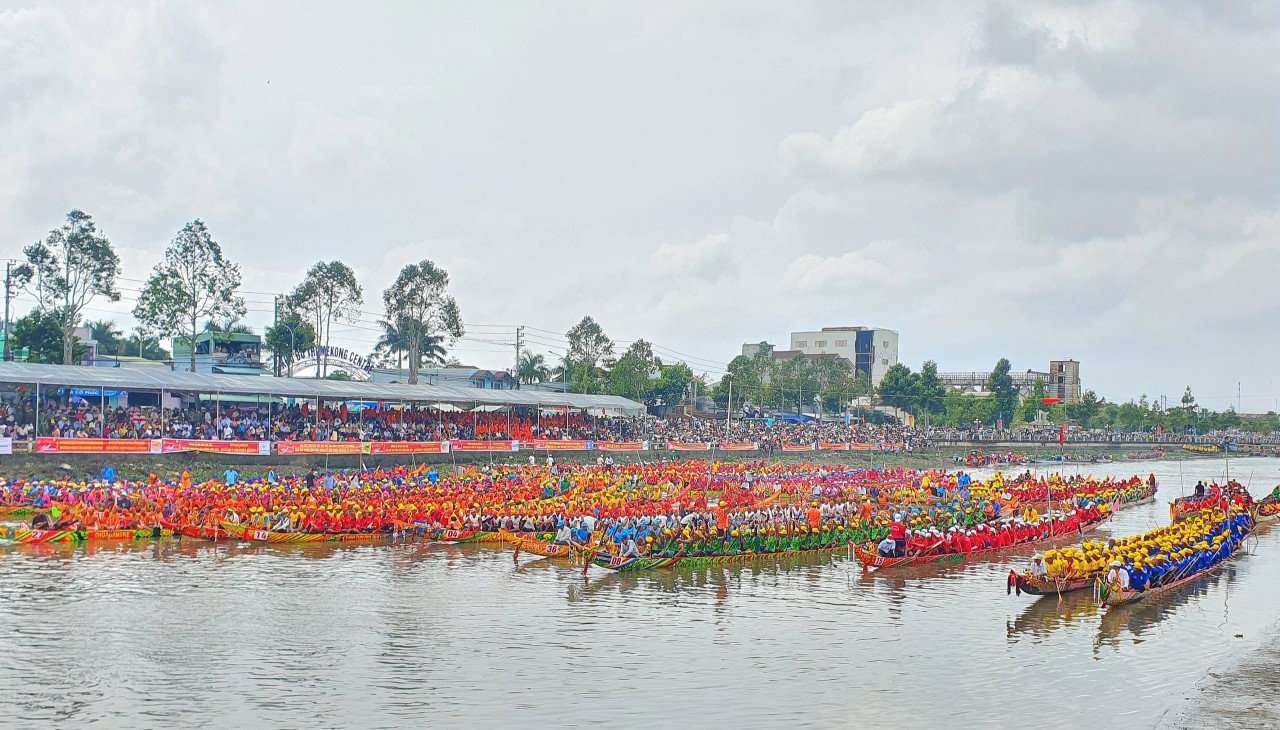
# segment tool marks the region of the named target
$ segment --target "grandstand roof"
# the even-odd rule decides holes
[[[566,407],[584,410],[605,410],[633,415],[644,411],[642,404],[620,396],[576,394],[529,390],[504,390],[432,385],[382,384],[358,381],[336,381],[320,379],[262,377],[242,375],[212,375],[173,371],[161,368],[101,368],[8,362],[0,362],[0,384],[80,387],[207,394],[264,395],[337,401],[353,400],[366,401],[473,404],[534,407]]]

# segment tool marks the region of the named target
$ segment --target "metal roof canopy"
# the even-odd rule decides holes
[[[359,381],[335,381],[320,379],[284,378],[235,375],[209,375],[175,371],[159,368],[105,368],[8,362],[0,362],[0,384],[110,388],[114,389],[197,393],[206,394],[266,395],[331,401],[438,402],[534,407],[566,407],[579,410],[606,409],[636,415],[644,412],[643,404],[619,396],[572,394],[527,390],[499,390],[431,385],[381,384]]]

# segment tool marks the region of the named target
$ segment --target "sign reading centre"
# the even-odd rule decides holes
[[[294,357],[286,362],[284,368],[287,375],[292,376],[302,372],[320,368],[327,363],[328,367],[346,372],[360,380],[368,380],[373,366],[368,357],[342,347],[320,346],[312,350],[295,353]]]

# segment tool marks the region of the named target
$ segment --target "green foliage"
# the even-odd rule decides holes
[[[188,343],[194,343],[200,320],[221,318],[232,322],[247,312],[243,300],[234,293],[241,283],[240,268],[224,258],[220,245],[212,237],[202,220],[196,219],[185,225],[172,240],[165,252],[163,261],[155,267],[144,288],[133,311],[134,316],[147,331],[158,336],[179,338]],[[189,367],[194,373],[196,354],[193,345],[190,349]]]
[[[652,403],[659,403],[669,405],[675,405],[684,400],[686,396],[691,395],[693,383],[698,383],[699,393],[705,392],[705,386],[686,364],[680,363],[673,365],[661,366],[657,381],[650,392],[650,399]]]
[[[403,368],[406,358],[411,357],[413,332],[422,330],[403,318],[395,321],[380,320],[379,324],[384,330],[374,348],[373,359],[381,365],[387,367]],[[418,345],[418,357],[419,367],[444,364],[447,356],[443,335],[422,335]]]
[[[918,376],[919,404],[920,413],[938,414],[944,411],[944,402],[947,389],[938,377],[938,364],[934,361],[930,360],[923,363],[922,368]]]
[[[10,346],[11,351],[29,347],[29,362],[49,364],[65,364],[63,359],[64,353],[61,325],[64,320],[57,313],[36,309],[15,321],[10,329],[14,341]],[[77,340],[73,349],[73,363],[79,362],[84,350]]]
[[[383,301],[387,316],[382,325],[395,335],[388,340],[388,347],[401,349],[408,362],[408,384],[417,384],[420,367],[425,363],[441,361],[445,355],[443,345],[447,338],[450,343],[465,333],[456,299],[447,293],[449,278],[448,272],[425,259],[418,263],[404,266],[392,286],[383,292]]]
[[[1028,423],[1033,422],[1038,411],[1043,410],[1050,411],[1051,409],[1044,405],[1044,401],[1048,396],[1048,390],[1043,378],[1037,378],[1033,384],[1031,393],[1029,397],[1025,399],[1022,405],[1022,420]]]
[[[970,427],[977,423],[985,425],[995,425],[996,403],[993,397],[961,393],[959,390],[949,390],[944,398],[944,405],[941,423],[946,426],[959,428]]]
[[[342,371],[336,371],[326,375],[324,379],[332,381],[352,381],[353,379],[349,373]]]
[[[1085,390],[1079,402],[1065,405],[1066,416],[1077,423],[1081,428],[1094,428],[1103,403],[1093,390]]]
[[[762,352],[751,357],[737,356],[728,364],[725,374],[712,390],[711,396],[721,406],[727,405],[731,383],[735,408],[745,404],[777,410],[812,409],[816,395],[825,412],[844,412],[853,398],[870,394],[872,390],[870,383],[864,374],[855,372],[847,359],[837,357],[795,358],[791,360],[774,360]]]
[[[988,379],[987,388],[995,402],[995,412],[997,420],[1003,420],[1005,425],[1012,427],[1015,413],[1019,404],[1019,396],[1010,373],[1011,365],[1007,358],[1000,358]]]
[[[303,280],[285,299],[285,312],[297,312],[312,324],[319,344],[330,345],[331,326],[334,321],[353,322],[357,317],[363,301],[363,291],[351,268],[339,260],[329,262],[319,261],[309,269]],[[320,373],[322,377],[327,374],[327,353],[322,359]]]
[[[123,332],[119,330],[114,320],[89,320],[84,323],[85,328],[89,330],[90,338],[97,342],[97,349],[99,354],[124,355],[125,340],[122,338]]]
[[[45,315],[57,317],[62,345],[61,361],[74,362],[75,330],[87,305],[99,296],[115,302],[121,297],[114,284],[120,272],[119,259],[107,237],[99,232],[91,216],[74,208],[67,215],[63,226],[50,232],[46,238],[25,248],[26,262],[12,270],[14,281],[37,298],[37,306]]]
[[[920,395],[920,380],[918,375],[912,372],[908,366],[899,363],[890,367],[886,372],[878,389],[881,402],[885,405],[905,411],[913,413],[917,411]]]
[[[585,317],[567,332],[568,348],[567,357],[593,371],[610,368],[613,363],[614,343],[604,332],[601,326],[590,315]]]
[[[550,370],[543,354],[526,350],[521,353],[517,371],[518,382],[525,384],[540,383],[550,379]]]
[[[312,324],[304,320],[298,312],[286,311],[280,315],[276,324],[266,328],[264,335],[264,343],[267,349],[274,353],[277,363],[284,363],[292,360],[296,353],[309,351],[316,346],[316,333]]]
[[[122,342],[123,355],[135,356],[150,360],[161,361],[170,361],[172,357],[171,353],[161,346],[158,339],[149,335],[143,328],[137,327],[127,339]]]
[[[655,386],[654,380],[662,366],[661,360],[654,355],[651,345],[641,338],[635,341],[616,362],[609,373],[607,390],[609,394],[622,396],[645,402],[651,402],[651,392]]]

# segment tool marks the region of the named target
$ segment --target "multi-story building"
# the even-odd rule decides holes
[[[1065,403],[1079,403],[1082,393],[1079,372],[1079,362],[1072,359],[1050,361],[1048,388],[1050,395],[1061,399]]]
[[[806,355],[835,355],[849,360],[856,371],[867,375],[873,385],[879,385],[886,371],[898,362],[899,335],[896,331],[880,328],[858,327],[825,327],[818,331],[791,332],[789,349]]]

